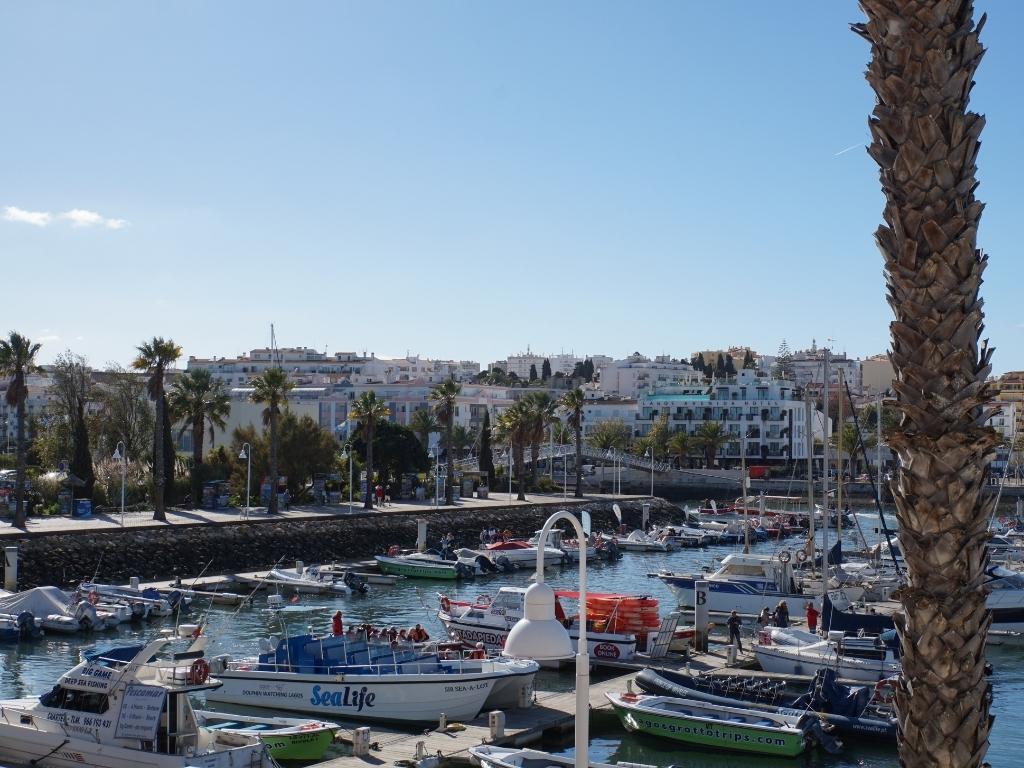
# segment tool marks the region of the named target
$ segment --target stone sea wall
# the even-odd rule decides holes
[[[610,501],[578,502],[571,500],[564,504],[427,509],[409,513],[375,512],[318,519],[253,519],[243,522],[119,529],[111,531],[37,535],[3,543],[19,547],[19,588],[47,585],[66,586],[93,579],[108,583],[125,583],[134,575],[145,581],[194,577],[204,570],[207,575],[264,569],[279,561],[290,568],[296,559],[311,563],[362,558],[385,552],[389,546],[414,547],[419,517],[428,520],[428,546],[436,546],[441,534],[453,532],[458,546],[477,547],[481,528],[510,529],[516,536],[531,536],[557,508],[589,510],[595,530],[609,530],[617,525]],[[680,519],[680,509],[663,499],[653,500],[649,517],[655,524]],[[621,501],[623,520],[630,528],[639,527],[642,514],[640,501]]]

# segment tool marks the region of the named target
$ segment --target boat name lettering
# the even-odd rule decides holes
[[[620,652],[617,646],[611,643],[599,643],[594,648],[594,655],[600,658],[617,658],[620,656]]]
[[[451,685],[445,685],[445,693],[464,692],[489,688],[490,683],[486,682],[481,682],[483,683]]]
[[[85,688],[89,688],[106,689],[108,686],[108,681],[104,680],[100,680],[77,678],[65,678],[64,683],[70,686],[75,686]]]
[[[89,666],[87,666],[81,670],[81,676],[108,679],[112,677],[112,670]]]
[[[752,736],[748,734],[735,731],[724,731],[717,728],[678,725],[672,722],[659,721],[648,719],[640,719],[640,724],[646,729],[660,729],[668,732],[701,736],[727,741],[762,744],[781,747],[786,745],[786,739],[767,736]]]
[[[303,693],[294,691],[281,691],[267,688],[258,690],[244,689],[241,692],[243,696],[265,697],[286,698],[303,698]]]
[[[310,703],[315,706],[348,707],[354,708],[358,711],[362,711],[364,707],[373,707],[375,702],[376,694],[369,691],[366,686],[356,689],[349,686],[336,690],[329,690],[318,685],[313,687],[310,699]]]

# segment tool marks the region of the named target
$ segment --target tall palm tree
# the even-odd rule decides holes
[[[456,425],[452,431],[452,444],[455,455],[462,457],[466,451],[476,443],[477,437],[475,430],[466,427],[462,425]]]
[[[42,346],[38,343],[33,343],[26,337],[14,331],[10,331],[7,339],[0,339],[0,376],[10,377],[5,396],[7,404],[16,409],[16,480],[15,484],[16,504],[14,526],[22,529],[26,529],[26,513],[24,497],[27,446],[25,436],[26,402],[28,395],[27,376],[38,371],[39,367],[35,363],[35,358]]]
[[[410,421],[410,427],[421,443],[425,451],[429,449],[429,434],[439,431],[439,425],[432,410],[428,408],[419,408],[413,412]]]
[[[162,521],[166,520],[165,507],[165,483],[166,485],[164,432],[165,424],[165,396],[164,379],[167,367],[173,364],[182,354],[181,348],[170,339],[155,336],[151,341],[145,342],[137,347],[137,356],[131,364],[134,369],[149,373],[147,389],[150,398],[155,404],[153,464],[154,482],[154,520]]]
[[[289,392],[294,386],[281,366],[276,366],[267,369],[261,374],[252,380],[253,391],[249,397],[253,402],[266,405],[262,414],[263,426],[269,426],[270,435],[269,446],[269,456],[270,492],[268,514],[275,514],[279,513],[278,484],[279,479],[278,466],[278,420],[282,405],[287,403]]]
[[[585,396],[583,390],[578,387],[564,393],[558,403],[566,414],[566,420],[568,424],[574,431],[575,457],[575,486],[574,495],[577,499],[582,497],[582,437],[583,408],[585,404]]]
[[[444,429],[446,460],[446,472],[445,505],[452,505],[454,501],[454,468],[453,431],[455,415],[456,400],[462,388],[458,382],[451,378],[432,388],[429,394],[429,398],[433,403],[438,420]]]
[[[719,422],[704,422],[698,428],[693,438],[693,443],[704,452],[705,463],[708,468],[712,467],[719,449],[733,439]]]
[[[531,485],[536,487],[540,448],[547,435],[547,430],[550,424],[557,420],[556,411],[559,403],[546,392],[532,392],[525,397],[531,418],[530,442],[531,454]]]
[[[525,502],[525,446],[529,442],[532,428],[532,415],[528,406],[524,401],[520,400],[502,412],[497,419],[498,438],[509,444],[516,467],[518,490],[517,499]]]
[[[683,429],[672,433],[668,440],[668,450],[678,458],[681,468],[689,453],[691,445],[690,437]]]
[[[364,508],[373,509],[373,440],[377,424],[381,421],[388,418],[390,412],[383,400],[377,399],[375,392],[371,390],[361,394],[352,404],[349,413],[349,418],[361,422],[363,429],[363,438],[366,445],[365,468],[367,480],[364,498]]]
[[[975,163],[985,118],[967,109],[973,77],[984,51],[977,39],[985,18],[975,27],[972,0],[939,3],[886,0],[860,0],[867,22],[854,25],[854,30],[871,44],[871,57],[866,77],[878,98],[869,124],[872,140],[868,152],[878,164],[885,199],[884,222],[874,233],[885,263],[889,305],[896,316],[890,327],[899,426],[888,433],[888,443],[899,457],[900,468],[891,488],[896,505],[900,543],[907,564],[908,586],[900,591],[904,614],[895,621],[901,635],[903,680],[897,687],[895,703],[899,725],[899,756],[903,766],[978,766],[983,760],[988,743],[990,688],[984,675],[986,630],[989,624],[984,587],[988,520],[996,497],[982,493],[998,436],[983,424],[992,350],[978,340],[984,325],[980,287],[987,258],[976,246],[982,203],[975,198]]]
[[[193,462],[191,476],[193,508],[200,508],[202,492],[204,445],[204,433],[208,427],[211,445],[215,438],[215,429],[224,429],[231,409],[230,398],[219,379],[215,379],[208,369],[195,369],[185,373],[173,385],[168,397],[168,404],[174,420],[183,422],[179,432],[179,438],[190,426],[192,433]]]

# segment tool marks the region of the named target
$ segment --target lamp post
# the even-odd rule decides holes
[[[121,527],[124,527],[125,503],[126,470],[128,457],[124,441],[118,441],[111,459],[121,462],[121,472],[122,476],[121,489]]]
[[[512,441],[510,440],[508,456],[508,473],[509,479],[508,488],[509,503],[511,506],[512,500],[512,478],[513,462]]]
[[[577,518],[562,509],[547,519],[539,536],[535,583],[528,588],[524,597],[524,616],[511,629],[502,652],[505,656],[547,661],[566,658],[572,655],[572,643],[566,628],[555,617],[555,594],[551,587],[544,583],[544,550],[549,533],[557,522],[565,520],[572,524],[583,548],[589,534]],[[576,683],[575,752],[575,768],[588,768],[589,726],[589,658],[586,634],[586,557],[582,548],[579,560],[579,596],[580,614],[578,643],[575,658]]]
[[[645,457],[649,457],[651,461],[650,491],[650,496],[654,498],[654,480],[655,462],[654,453],[652,448],[648,448],[645,453]]]
[[[245,517],[249,517],[250,511],[251,474],[251,446],[247,441],[242,447],[238,458],[247,460],[247,473],[246,496]]]
[[[439,453],[436,446],[431,452],[431,456],[434,460],[435,466],[435,494],[434,503],[435,509],[438,505],[439,493]]]
[[[348,487],[349,493],[349,513],[351,514],[353,510],[353,467],[351,443],[346,443],[343,447],[341,458],[347,462],[349,475]]]

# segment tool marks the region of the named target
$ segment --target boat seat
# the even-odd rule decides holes
[[[237,722],[226,721],[228,722],[224,722],[210,725],[206,725],[205,727],[210,730],[216,730],[238,728],[242,725]]]

